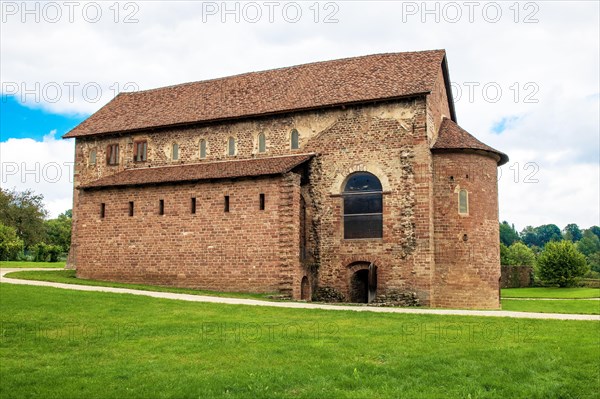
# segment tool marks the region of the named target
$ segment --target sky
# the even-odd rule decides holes
[[[31,189],[44,195],[50,218],[72,207],[73,141],[60,138],[122,91],[134,91],[304,63],[378,53],[446,49],[458,123],[483,142],[508,154],[511,160],[500,169],[499,188],[500,219],[510,222],[519,230],[529,225],[577,223],[582,228],[600,224],[600,13],[598,1],[424,2],[420,1],[230,2],[213,1],[41,2],[1,1],[0,48],[0,159],[3,188]]]

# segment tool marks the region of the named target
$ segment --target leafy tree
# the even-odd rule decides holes
[[[501,265],[509,265],[509,261],[508,254],[509,251],[507,246],[505,244],[501,243],[500,244],[500,253]]]
[[[23,241],[18,237],[14,228],[0,223],[0,260],[16,260],[23,251],[24,245]]]
[[[535,262],[535,255],[533,251],[528,247],[522,243],[518,242],[514,242],[508,249],[508,255],[507,253],[508,261],[508,265],[519,266],[534,266]]]
[[[566,226],[563,230],[562,234],[564,238],[565,239],[570,241],[575,242],[579,241],[582,237],[582,233],[580,229],[577,224],[571,223]]]
[[[46,234],[46,242],[52,245],[60,246],[63,252],[68,252],[71,240],[71,228],[72,220],[70,216],[71,212],[70,210],[61,214],[55,219],[51,219],[44,222]]]
[[[548,224],[535,227],[527,226],[521,233],[521,238],[524,243],[529,246],[533,246],[542,247],[547,243],[551,241],[559,241],[563,238],[560,229],[556,225],[552,224]]]
[[[574,244],[569,241],[562,241],[558,242],[549,242],[539,256],[537,262],[538,269],[540,278],[545,282],[552,285],[557,285],[561,287],[568,287],[574,285],[577,277],[581,277],[586,273],[588,269],[585,256],[579,252]]]
[[[18,237],[23,240],[25,247],[29,248],[44,239],[45,232],[44,227],[44,218],[47,214],[43,204],[43,196],[34,194],[33,190],[27,190],[20,192],[13,190],[0,189],[0,223],[14,228]]]
[[[600,252],[600,239],[588,229],[584,231],[583,236],[577,243],[577,249],[583,254],[587,257],[588,256],[596,252]]]
[[[514,226],[509,225],[505,220],[500,225],[500,240],[504,245],[509,246],[515,242],[519,240],[519,236],[515,229],[514,230]]]
[[[600,273],[600,252],[596,252],[596,253],[591,254],[587,257],[586,258],[589,266],[591,270],[595,272]]]
[[[593,226],[588,229],[590,231],[599,238],[600,238],[600,227],[598,226]]]
[[[40,242],[33,246],[34,258],[34,262],[57,262],[62,251],[62,247],[55,245],[49,245],[43,242]]]

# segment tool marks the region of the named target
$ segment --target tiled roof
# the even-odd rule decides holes
[[[144,185],[151,184],[191,182],[195,181],[206,180],[282,174],[287,172],[310,159],[314,154],[297,155],[267,158],[210,162],[205,163],[159,167],[128,169],[80,186],[79,188],[89,188],[110,187]]]
[[[107,104],[64,136],[65,138],[189,124],[312,109],[329,106],[403,97],[431,92],[445,56],[445,50],[381,54],[314,63],[259,72],[255,72],[217,79],[190,83],[144,91],[120,94]]]
[[[483,143],[477,139],[450,119],[444,118],[440,126],[437,139],[432,148],[433,151],[438,150],[444,151],[453,150],[479,150],[494,154],[500,157],[498,164],[499,166],[508,162],[508,156],[505,154]]]

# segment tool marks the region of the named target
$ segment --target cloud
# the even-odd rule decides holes
[[[63,19],[57,23],[22,21],[20,14],[6,16],[0,39],[3,92],[22,88],[41,93],[39,99],[26,95],[25,105],[63,114],[91,114],[108,101],[129,82],[133,88],[145,89],[321,60],[376,53],[446,48],[455,95],[458,123],[482,141],[507,153],[512,160],[502,170],[500,185],[500,217],[520,226],[551,222],[562,226],[573,221],[584,226],[598,224],[599,103],[600,33],[597,17],[600,10],[599,2],[318,2],[299,2],[302,13],[299,21],[291,22],[282,13],[287,2],[280,2],[270,22],[265,2],[253,2],[261,7],[261,19],[252,23],[244,12],[245,2],[147,2],[119,3],[118,19],[111,3],[102,3],[102,19],[95,23],[86,22],[79,7],[72,22]],[[520,180],[531,171],[523,169],[530,164],[538,165],[539,183],[514,182],[506,177],[520,169]],[[52,91],[57,86],[62,89],[57,100],[51,103]],[[72,149],[65,152],[60,162],[72,160]],[[70,197],[70,189],[65,186],[62,198]],[[332,11],[334,23],[324,23]],[[125,23],[127,15],[138,22]],[[68,84],[75,84],[71,97]],[[217,5],[216,13],[206,9]]]
[[[44,195],[44,202],[51,218],[57,217],[61,213],[72,207],[74,140],[55,139],[56,130],[54,130],[45,135],[42,141],[36,141],[32,139],[10,139],[0,143],[0,153],[2,177],[1,183],[3,188],[14,189],[21,191],[31,188],[35,193]]]

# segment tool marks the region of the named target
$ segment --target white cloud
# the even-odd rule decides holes
[[[0,143],[0,163],[2,179],[1,183],[3,188],[11,189],[16,188],[19,192],[31,188],[35,193],[44,195],[44,202],[50,218],[56,217],[61,213],[72,207],[74,140],[57,140],[54,136],[57,131],[51,131],[41,142],[30,139],[10,139]]]
[[[600,76],[598,2],[563,2],[547,1],[525,2],[334,2],[338,9],[325,9],[326,2],[319,3],[319,22],[315,24],[314,2],[301,3],[302,17],[298,23],[287,22],[281,11],[286,2],[280,2],[272,23],[268,21],[265,3],[259,1],[263,14],[258,23],[248,23],[242,14],[237,24],[233,14],[202,15],[203,8],[212,4],[222,8],[223,2],[136,2],[138,23],[125,24],[122,19],[134,9],[120,9],[119,23],[115,23],[111,3],[103,3],[103,16],[99,23],[88,23],[76,12],[74,23],[21,23],[19,14],[9,17],[2,25],[0,66],[3,84],[14,82],[29,88],[50,83],[78,82],[74,100],[68,99],[67,87],[57,103],[36,102],[29,96],[25,105],[42,107],[58,113],[92,113],[111,98],[117,88],[130,81],[144,89],[314,61],[375,53],[445,48],[448,53],[451,79],[463,92],[456,105],[459,124],[483,141],[507,153],[512,161],[502,169],[505,177],[509,167],[533,162],[539,165],[540,183],[532,184],[500,182],[501,217],[520,226],[550,222],[563,226],[573,221],[585,227],[598,223],[599,111]],[[104,96],[95,103],[85,99],[80,89],[88,83],[99,83]],[[498,101],[486,99],[482,90],[487,83],[492,97],[497,86],[502,90]],[[493,134],[493,127],[504,118],[510,121],[502,134]],[[499,4],[502,13],[499,21],[492,24],[494,4]],[[477,84],[472,102],[468,98],[468,82]],[[325,16],[334,11],[338,23],[323,23]],[[451,22],[456,3],[462,14],[458,22]],[[470,23],[467,3],[476,5]],[[228,3],[230,10],[237,4],[241,11],[245,3]],[[71,153],[60,161],[70,161]]]

